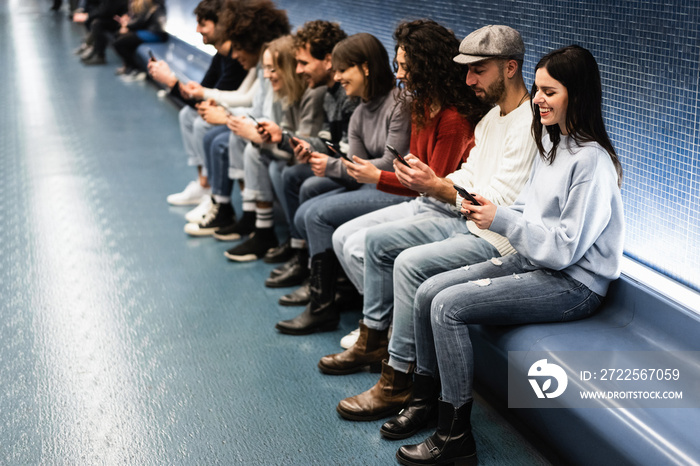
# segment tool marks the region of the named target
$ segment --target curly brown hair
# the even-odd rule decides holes
[[[298,29],[294,37],[294,44],[296,48],[304,48],[307,43],[310,47],[310,53],[312,57],[318,60],[323,60],[327,55],[332,53],[334,46],[339,42],[348,36],[340,27],[338,23],[321,20],[307,21],[302,27]]]
[[[256,54],[261,52],[263,45],[279,37],[290,33],[290,25],[285,10],[278,9],[271,0],[226,0],[223,9],[220,13],[218,27],[223,37],[231,41],[233,48]]]
[[[399,24],[394,33],[397,52],[400,46],[405,51],[407,79],[404,84],[407,94],[411,96],[410,107],[414,123],[419,129],[425,125],[428,110],[434,103],[443,108],[453,107],[474,126],[491,108],[479,100],[466,82],[467,68],[456,64],[453,59],[459,52],[460,42],[452,31],[429,19],[420,19]],[[394,68],[399,68],[394,59]]]
[[[223,0],[203,0],[195,7],[194,12],[198,22],[209,20],[215,23],[218,23],[219,13],[221,11],[223,4]]]

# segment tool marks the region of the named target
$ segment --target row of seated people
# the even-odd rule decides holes
[[[115,72],[127,81],[145,80],[146,75],[135,60],[136,49],[143,43],[165,42],[169,35],[165,32],[166,14],[165,0],[81,0],[79,7],[72,15],[73,22],[85,25],[87,32],[83,42],[75,51],[85,65],[106,65],[106,50],[111,41],[114,50],[122,61],[122,65]]]
[[[294,336],[335,329],[339,323],[338,276],[343,271],[362,297],[363,313],[356,339],[345,351],[321,358],[317,366],[326,375],[345,375],[373,366],[381,369],[379,381],[367,391],[340,401],[336,409],[342,418],[361,422],[391,417],[379,430],[386,439],[407,439],[437,417],[437,431],[421,444],[400,447],[396,458],[403,464],[476,464],[476,449],[471,430],[473,359],[468,324],[508,325],[581,319],[595,312],[620,269],[624,229],[620,191],[621,167],[603,123],[600,73],[593,55],[576,44],[550,52],[539,60],[531,92],[521,76],[525,47],[518,31],[506,26],[485,26],[460,41],[446,28],[430,20],[403,22],[395,29],[394,75],[387,51],[374,36],[362,32],[348,37],[335,22],[309,21],[291,35],[287,15],[269,0],[203,0],[195,10],[200,34],[218,50],[202,83],[180,83],[163,60],[149,63],[150,75],[189,103],[180,112],[181,130],[189,164],[197,169],[197,177],[184,191],[167,197],[171,205],[199,204],[187,214],[186,234],[239,242],[224,253],[232,262],[288,260],[273,271],[265,284],[272,287],[303,285],[282,302],[306,306],[296,318],[276,323],[279,333]],[[273,202],[277,198],[290,225],[290,239],[280,245],[274,229]],[[242,215],[237,218],[231,200],[236,181],[242,190]],[[247,72],[236,90],[227,89],[236,70],[235,61]]]

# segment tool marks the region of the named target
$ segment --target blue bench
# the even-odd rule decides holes
[[[568,351],[700,351],[700,316],[625,275],[613,283],[600,310],[590,318],[574,322],[505,327],[491,327],[476,325],[470,327],[475,353],[475,375],[477,380],[501,399],[507,400],[509,351],[559,352]],[[700,464],[700,408],[610,409],[516,409],[510,410],[569,463],[587,465],[660,464]],[[530,363],[523,360],[516,369],[526,378]],[[641,359],[636,367],[647,367]]]

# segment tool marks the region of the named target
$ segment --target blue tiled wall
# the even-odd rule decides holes
[[[527,85],[532,84],[534,63],[545,53],[560,46],[577,43],[591,50],[598,60],[602,75],[607,125],[625,171],[623,190],[627,221],[626,254],[696,289],[700,289],[700,142],[698,93],[700,77],[700,3],[696,0],[680,0],[659,2],[639,1],[618,1],[474,0],[470,2],[401,0],[277,0],[278,5],[287,9],[292,26],[299,26],[309,19],[327,19],[340,22],[348,33],[371,32],[393,50],[392,32],[399,20],[429,17],[453,29],[460,39],[473,30],[487,24],[506,24],[520,30],[527,48],[524,70]],[[197,1],[169,1],[171,16],[179,11],[189,16]]]

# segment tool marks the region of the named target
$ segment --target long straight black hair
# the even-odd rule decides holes
[[[585,142],[596,142],[608,152],[618,174],[618,186],[622,181],[622,169],[615,150],[608,136],[602,116],[602,93],[599,69],[596,60],[588,50],[577,45],[571,45],[551,52],[542,57],[535,67],[535,71],[544,67],[551,77],[566,87],[568,95],[568,104],[566,112],[566,127],[569,137],[578,144]],[[555,160],[557,147],[561,139],[561,132],[558,124],[545,127],[554,146],[546,154],[542,142],[543,126],[541,122],[538,105],[533,105],[533,114],[532,133],[541,156],[551,164]],[[530,95],[534,97],[537,88],[534,84]]]

